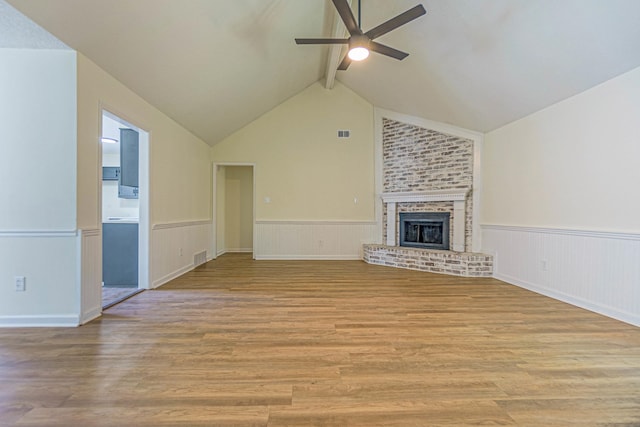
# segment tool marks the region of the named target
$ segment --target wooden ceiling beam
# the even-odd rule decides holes
[[[325,75],[325,89],[331,89],[334,87],[337,68],[342,58],[342,53],[346,45],[332,44],[334,45],[329,45],[326,70]],[[333,7],[333,20],[331,38],[348,38],[349,36],[346,28],[342,22],[339,15]],[[348,0],[349,6],[351,6],[351,0]]]

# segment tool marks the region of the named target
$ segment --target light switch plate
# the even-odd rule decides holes
[[[15,291],[18,292],[22,292],[26,291],[26,278],[23,276],[16,276],[15,279]]]

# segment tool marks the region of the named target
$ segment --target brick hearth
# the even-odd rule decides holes
[[[422,271],[446,274],[467,277],[491,277],[493,270],[493,256],[485,254],[424,249],[372,244],[363,245],[364,261],[368,263]]]

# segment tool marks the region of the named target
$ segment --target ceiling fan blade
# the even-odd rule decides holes
[[[302,45],[307,44],[348,44],[348,39],[332,38],[296,38],[295,40],[296,44]]]
[[[352,61],[351,60],[348,55],[345,55],[342,61],[339,65],[337,69],[342,71],[347,70]]]
[[[371,41],[369,46],[370,50],[378,53],[384,55],[400,60],[402,60],[408,56],[409,54],[390,47],[379,43],[374,41]]]
[[[361,35],[362,31],[359,27],[357,23],[350,7],[347,0],[332,0],[337,11],[345,25],[351,36],[352,35]]]
[[[427,13],[424,7],[420,4],[393,18],[368,31],[365,33],[370,39],[374,39],[383,35],[415,19]]]

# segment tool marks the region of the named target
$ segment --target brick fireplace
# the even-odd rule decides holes
[[[441,273],[465,276],[492,276],[493,261],[491,256],[472,252],[473,242],[472,222],[473,216],[474,140],[387,118],[382,118],[382,156],[383,192],[381,196],[383,204],[383,244],[364,245],[364,260],[369,263]],[[447,213],[450,218],[449,236],[450,250],[430,249],[400,246],[400,213],[419,212]]]

